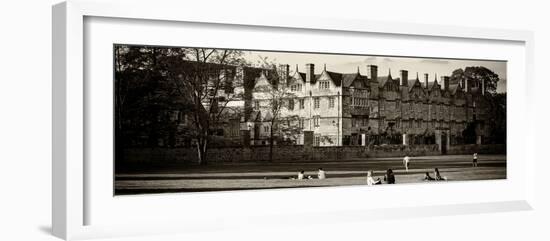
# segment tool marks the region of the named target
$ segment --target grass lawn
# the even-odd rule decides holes
[[[280,188],[311,187],[352,185],[366,185],[366,170],[374,170],[375,176],[382,179],[386,169],[392,168],[396,177],[396,183],[423,183],[424,172],[429,172],[433,177],[433,170],[436,166],[444,177],[451,181],[506,179],[506,155],[492,155],[490,156],[480,156],[478,168],[471,167],[471,156],[451,156],[413,157],[408,174],[404,169],[400,158],[380,158],[364,160],[356,160],[338,161],[328,160],[323,162],[307,163],[251,163],[232,165],[202,166],[192,166],[177,168],[119,173],[115,174],[115,194],[129,194],[152,193],[236,190]],[[296,180],[290,179],[296,176],[299,170],[305,170],[305,177],[310,176],[315,179]],[[327,179],[322,180],[316,179],[317,168],[322,166],[326,173]]]

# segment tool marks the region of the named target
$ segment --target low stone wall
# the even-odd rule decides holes
[[[413,145],[409,146],[397,145],[384,145],[380,146],[355,146],[333,147],[277,146],[273,147],[273,161],[278,162],[301,162],[327,160],[350,160],[374,157],[401,157],[407,155],[417,156],[432,155],[440,155],[437,145]],[[198,163],[196,149],[192,148],[130,148],[124,150],[123,157],[125,162],[134,164],[153,165],[169,165],[192,164]],[[247,148],[241,147],[212,148],[208,150],[207,159],[209,163],[217,163],[221,164],[225,163],[258,162],[269,160],[269,147],[265,146],[255,146]],[[456,145],[450,147],[446,154],[471,154],[475,152],[482,154],[502,154],[506,153],[506,149],[505,145]]]
[[[457,155],[458,154],[471,154],[474,152],[476,152],[480,154],[506,154],[506,145],[504,144],[499,144],[481,145],[469,144],[467,145],[451,145],[449,149],[448,151],[447,149],[447,154]]]

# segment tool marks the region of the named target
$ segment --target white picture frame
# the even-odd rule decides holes
[[[216,14],[206,15],[191,11],[183,15],[177,10],[194,3],[134,3],[131,8],[114,2],[102,2],[75,0],[53,6],[53,95],[53,119],[52,218],[53,234],[64,239],[76,239],[158,233],[191,232],[242,224],[252,219],[258,225],[294,225],[285,218],[297,212],[303,212],[301,217],[323,223],[338,222],[346,220],[360,220],[384,217],[395,218],[522,210],[533,209],[535,161],[532,130],[523,133],[524,139],[516,140],[510,137],[515,135],[513,124],[525,121],[531,114],[529,108],[514,108],[514,106],[529,106],[530,81],[533,73],[533,33],[528,31],[489,29],[387,22],[369,22],[347,19],[305,18],[275,14],[265,16]],[[221,215],[231,215],[231,223],[217,222],[205,227],[207,220],[198,220],[184,227],[172,224],[185,222],[176,214],[184,208],[176,206],[184,198],[207,204],[220,197],[229,198],[236,202],[244,198],[255,200],[275,199],[281,196],[305,195],[285,190],[250,192],[230,192],[194,195],[175,195],[168,197],[163,195],[141,196],[124,199],[125,204],[132,203],[162,205],[176,211],[172,212],[144,211],[153,217],[155,224],[141,222],[138,217],[134,223],[123,221],[106,224],[89,222],[89,216],[102,209],[109,210],[113,207],[96,206],[89,209],[91,191],[90,182],[98,179],[89,179],[86,173],[91,167],[86,140],[87,133],[86,124],[89,105],[86,101],[86,84],[84,80],[86,64],[85,47],[85,19],[94,17],[124,19],[136,19],[142,21],[169,21],[173,23],[203,23],[223,25],[227,28],[242,26],[252,26],[256,29],[271,28],[307,31],[324,31],[381,34],[394,36],[483,41],[512,43],[521,47],[523,56],[522,67],[517,74],[523,78],[508,81],[515,88],[509,100],[514,114],[509,123],[508,159],[522,159],[521,176],[508,182],[487,182],[482,184],[460,183],[452,184],[456,188],[463,190],[469,189],[478,191],[493,188],[499,192],[513,184],[513,194],[498,196],[493,200],[468,201],[424,203],[418,200],[402,207],[399,202],[382,208],[372,207],[362,209],[352,204],[348,210],[324,205],[324,211],[312,212],[307,210],[289,211],[284,203],[267,212],[257,215],[272,217],[268,222],[254,215],[254,205],[248,212],[242,204],[230,212],[219,210]],[[331,195],[359,198],[364,189],[360,187],[327,188]],[[369,191],[369,194],[394,193],[404,189],[390,187]],[[421,189],[417,184],[405,188],[425,192],[442,189],[440,184]],[[323,189],[301,191],[312,195],[318,195]],[[331,219],[315,218],[324,215],[334,215]],[[154,216],[154,212],[161,213],[166,216]],[[128,214],[128,209],[118,215]],[[113,213],[113,219],[117,219],[117,214]]]

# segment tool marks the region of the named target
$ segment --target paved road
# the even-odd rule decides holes
[[[471,156],[461,155],[453,156],[436,156],[412,157],[408,173],[404,170],[401,158],[376,158],[339,161],[331,160],[320,162],[294,163],[253,163],[226,165],[204,166],[188,166],[176,168],[117,173],[115,179],[115,194],[124,194],[209,191],[251,189],[330,186],[349,185],[365,185],[366,170],[374,170],[376,176],[381,177],[388,168],[394,169],[397,183],[409,183],[422,182],[422,178],[425,172],[432,172],[436,166],[449,181],[501,179],[506,179],[506,155],[484,155],[479,157],[479,166],[475,168],[471,167]],[[292,180],[299,170],[304,170],[306,175],[315,177],[319,166],[327,172],[327,180]]]

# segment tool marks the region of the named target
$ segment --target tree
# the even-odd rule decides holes
[[[279,122],[278,128],[279,132],[282,136],[286,138],[287,143],[294,145],[296,144],[296,142],[300,136],[303,132],[302,119],[299,115],[286,115],[285,117],[281,116]]]
[[[212,128],[219,124],[222,117],[222,114],[230,102],[242,99],[242,93],[233,91],[235,88],[243,84],[235,77],[237,70],[237,66],[244,65],[243,52],[238,50],[194,48],[180,48],[173,49],[172,54],[166,54],[163,63],[167,68],[166,76],[173,85],[174,89],[181,97],[191,104],[192,108],[191,114],[194,127],[194,137],[196,140],[197,153],[200,164],[207,165],[207,151],[211,140]]]
[[[264,115],[270,117],[265,119],[269,124],[270,128],[269,143],[269,160],[273,161],[273,147],[277,136],[282,133],[279,127],[282,118],[280,113],[285,109],[286,109],[291,105],[293,105],[293,98],[295,95],[291,92],[287,85],[288,73],[288,67],[284,66],[278,71],[275,64],[269,63],[267,59],[263,58],[263,66],[266,70],[263,75],[267,82],[263,84],[257,84],[254,89],[254,92],[260,100],[264,102],[265,106],[264,111],[268,112]],[[271,69],[265,68],[271,66]]]
[[[449,81],[452,83],[460,83],[463,87],[466,80],[471,85],[480,87],[484,81],[485,87],[485,91],[491,94],[496,93],[496,91],[499,79],[499,76],[491,70],[485,67],[481,66],[471,66],[464,69],[457,69],[453,71]]]
[[[195,48],[173,48],[117,45],[114,52],[115,58],[115,127],[117,148],[132,142],[136,142],[145,131],[148,141],[148,146],[157,146],[162,139],[169,146],[174,144],[176,135],[186,135],[195,139],[200,164],[207,164],[206,156],[212,130],[223,118],[222,114],[230,102],[238,99],[242,93],[233,91],[241,84],[235,76],[237,66],[245,64],[242,51]],[[181,131],[177,127],[177,123],[171,120],[169,114],[182,110],[189,114],[193,128]]]
[[[119,146],[127,145],[136,140],[136,136],[145,131],[149,132],[149,138],[148,143],[154,143],[158,141],[154,137],[163,133],[161,129],[167,126],[162,117],[160,111],[171,105],[172,99],[166,86],[162,76],[162,67],[159,63],[159,59],[164,55],[163,50],[149,47],[145,47],[117,45],[114,50],[115,58],[115,96],[114,100],[115,108],[115,142]]]
[[[488,117],[486,125],[488,125],[490,129],[490,134],[491,142],[493,143],[506,144],[506,93],[497,93],[486,99],[489,106],[489,110]]]

